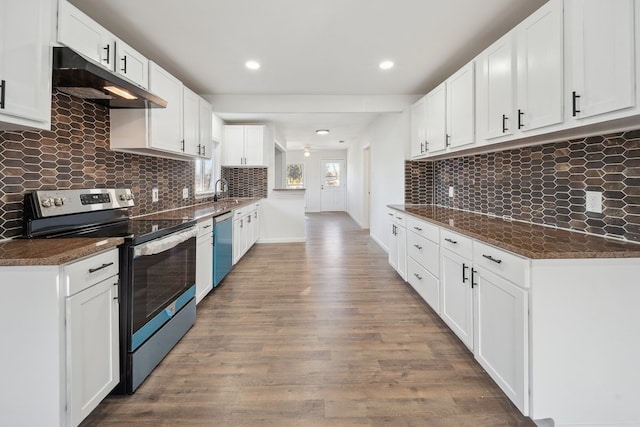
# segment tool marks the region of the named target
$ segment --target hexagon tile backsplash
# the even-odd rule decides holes
[[[109,146],[109,112],[107,108],[60,93],[54,93],[52,100],[52,131],[0,131],[0,239],[21,235],[23,208],[22,203],[25,192],[41,189],[93,188],[120,187],[131,188],[137,197],[136,206],[132,211],[133,215],[142,214],[205,202],[210,199],[195,199],[193,195],[194,181],[194,162],[174,160],[110,151]],[[160,193],[160,201],[152,204],[150,190],[156,186]],[[183,187],[189,188],[190,198],[182,199]]]
[[[427,203],[430,196],[439,205],[554,226],[640,242],[640,130],[637,130],[490,153],[435,161],[408,161],[405,165],[405,199],[407,203]],[[603,210],[601,214],[585,211],[585,191],[598,191],[603,193]],[[415,170],[424,170],[423,179],[415,179]],[[449,186],[454,186],[454,197],[448,197]]]

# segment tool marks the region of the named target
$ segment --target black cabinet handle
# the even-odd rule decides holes
[[[93,273],[108,267],[114,264],[114,262],[109,262],[111,263],[105,263],[100,266],[100,267],[88,269],[89,273]]]
[[[4,109],[5,107],[5,98],[6,84],[5,80],[1,80],[0,83],[0,109]]]
[[[518,129],[520,129],[525,126],[524,125],[521,120],[523,115],[524,115],[524,111],[523,113],[519,108],[518,110]]]
[[[203,229],[206,229],[211,227],[211,225],[207,225],[203,226]]]
[[[127,72],[127,56],[125,55],[122,59],[123,64],[123,68],[121,68],[121,71],[126,74]]]
[[[418,231],[422,231],[422,228],[415,226],[414,225],[414,229]]]
[[[181,151],[184,152],[185,152],[185,140],[183,140],[185,139],[181,140]]]
[[[422,280],[422,276],[418,275],[420,274],[414,273],[414,275],[418,280]]]
[[[202,145],[202,155],[205,156],[206,156],[206,146],[204,145]]]
[[[198,149],[198,155],[201,155],[201,144],[199,144],[197,145]]]
[[[450,145],[450,136],[451,135],[447,134],[445,136],[445,143],[446,147],[449,147]]]
[[[572,116],[574,117],[582,110],[577,109],[577,99],[581,97],[581,96],[576,93],[576,91],[573,91],[572,94]]]
[[[424,153],[424,143],[421,143],[421,148],[420,152],[423,153]]]
[[[424,145],[425,148],[424,149],[426,153],[428,150],[428,142],[429,141],[425,140]]]
[[[473,289],[476,285],[477,287],[477,283],[475,283],[475,275],[477,274],[477,270],[476,270],[472,268],[471,271],[471,286]]]
[[[467,281],[468,279],[468,277],[466,277],[466,270],[470,267],[463,263],[462,266],[462,281],[463,283]]]
[[[106,51],[106,58],[102,60],[107,64],[111,63],[110,62],[110,44],[108,44],[102,49]]]
[[[502,260],[493,258],[491,255],[487,255],[483,254],[482,256],[487,259],[498,264],[499,264],[503,261]]]
[[[445,238],[444,240],[453,244],[457,244],[458,242],[449,238]]]
[[[508,119],[508,118],[504,113],[502,116],[502,132],[505,133],[509,130],[508,129],[506,126],[506,122]]]
[[[423,249],[421,248],[423,247],[417,244],[414,244],[414,248],[415,247],[419,250]]]

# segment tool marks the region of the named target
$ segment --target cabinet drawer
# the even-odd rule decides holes
[[[409,232],[407,235],[407,247],[408,255],[424,268],[433,274],[434,276],[439,277],[439,244],[413,232]]]
[[[406,221],[407,215],[403,212],[393,209],[389,209],[388,213],[393,222],[401,226],[406,227]]]
[[[118,249],[112,249],[64,266],[64,283],[66,296],[71,296],[108,278],[117,275],[119,271],[118,258]]]
[[[407,228],[411,231],[424,237],[434,242],[439,243],[439,227],[435,225],[411,216],[407,216]]]
[[[197,224],[197,235],[198,237],[207,235],[212,233],[213,222],[213,218],[208,218],[210,219],[199,221]]]
[[[485,244],[474,240],[473,245],[473,263],[476,268],[481,267],[496,274],[521,287],[528,287],[529,260],[490,245]]]
[[[407,280],[409,283],[422,298],[439,314],[440,310],[439,302],[440,298],[440,283],[438,279],[426,270],[411,258],[409,258],[407,262]]]
[[[441,228],[440,231],[440,244],[442,248],[448,249],[460,256],[467,259],[472,259],[472,239],[454,232]]]
[[[239,219],[245,216],[249,213],[250,210],[249,207],[245,207],[243,208],[237,209],[233,211],[233,219]]]

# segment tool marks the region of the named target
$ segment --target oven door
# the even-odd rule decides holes
[[[195,285],[196,229],[192,228],[132,247],[131,279],[129,313],[131,321],[131,339],[129,351],[133,351],[143,343],[181,308],[189,299],[185,292]]]

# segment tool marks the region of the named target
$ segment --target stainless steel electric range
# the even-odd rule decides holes
[[[84,189],[80,190],[65,190],[37,191],[25,195],[24,238],[104,237],[123,237],[125,242],[120,248],[120,364],[121,368],[120,383],[113,392],[120,394],[132,394],[195,322],[196,311],[195,292],[196,229],[194,220],[146,220],[142,217],[130,219],[129,208],[134,207],[134,197],[130,189]]]

